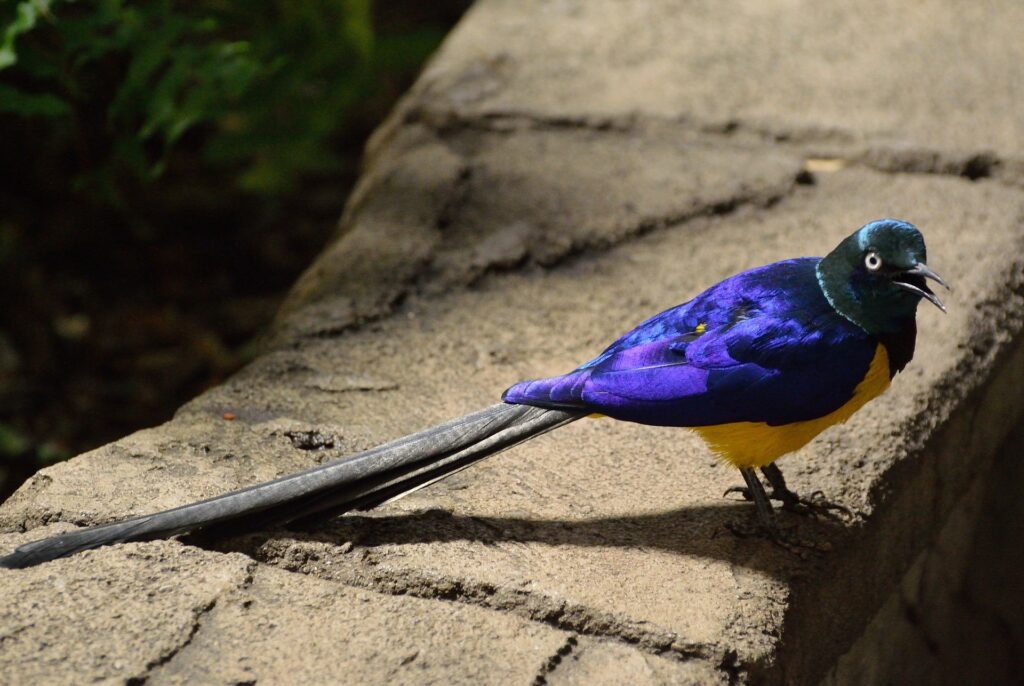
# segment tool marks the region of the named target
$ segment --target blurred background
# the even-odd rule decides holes
[[[170,418],[175,408],[244,365],[254,353],[254,338],[270,320],[286,290],[317,253],[333,229],[356,176],[363,144],[469,4],[470,0],[294,0],[256,4],[239,0],[155,1],[150,2],[31,0],[0,5],[0,424],[0,501],[40,468]]]

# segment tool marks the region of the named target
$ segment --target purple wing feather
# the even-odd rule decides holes
[[[691,301],[654,316],[621,337],[596,358],[566,375],[516,384],[503,395],[507,402],[591,411],[639,423],[674,426],[701,426],[741,421],[762,421],[778,424],[821,416],[844,404],[866,372],[875,351],[875,339],[837,314],[825,300],[814,274],[815,257],[778,263],[740,274],[721,283]]]

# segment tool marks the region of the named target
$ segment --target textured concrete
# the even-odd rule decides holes
[[[1024,21],[1024,5],[1010,0],[966,4],[941,0],[900,3],[872,0],[856,3],[817,3],[806,0],[716,2],[712,0],[669,0],[623,3],[616,0],[497,0],[479,4],[419,84],[424,106],[448,108],[462,117],[488,117],[517,114],[565,122],[588,118],[655,117],[728,129],[748,125],[774,134],[898,143],[936,149],[990,150],[1019,157],[1024,151],[1019,109],[1024,95],[1024,43],[1017,38]]]
[[[515,2],[485,1],[473,8],[368,148],[365,172],[332,242],[296,285],[258,360],[228,382],[184,406],[173,420],[40,473],[0,508],[3,550],[59,527],[101,522],[180,504],[317,464],[491,403],[514,380],[567,371],[641,319],[741,269],[789,256],[822,254],[861,223],[882,216],[902,216],[923,227],[931,265],[956,285],[946,316],[924,305],[916,359],[888,393],[781,464],[794,489],[821,490],[856,513],[845,525],[789,519],[809,541],[803,556],[730,534],[725,525],[751,517],[751,506],[719,495],[739,477],[713,460],[693,434],[601,421],[575,423],[378,510],[289,531],[259,532],[229,541],[131,544],[24,571],[1,571],[0,636],[0,672],[33,681],[140,680],[160,682],[643,683],[874,681],[911,675],[880,649],[897,592],[937,550],[999,527],[974,503],[1024,406],[1018,386],[1024,377],[1024,208],[1019,40],[1012,29],[1017,3],[995,3],[985,12],[935,0],[909,9],[825,10],[807,3]],[[995,565],[940,588],[979,587],[1010,567]],[[919,606],[956,617],[942,593]],[[951,651],[958,641],[945,635],[934,644]],[[1001,541],[1024,544],[1012,528]]]
[[[830,685],[894,683],[1010,684],[1020,682],[1020,658],[1024,653],[1024,587],[1020,582],[1020,570],[1024,565],[1024,514],[1018,491],[1006,486],[1024,481],[1024,465],[1019,452],[1024,433],[1019,426],[990,469],[969,486],[942,528],[934,545],[920,554],[850,651],[841,657],[824,682]],[[971,658],[971,648],[984,647],[983,656]]]

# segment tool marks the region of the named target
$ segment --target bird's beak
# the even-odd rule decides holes
[[[952,290],[950,286],[936,273],[923,263],[918,263],[913,267],[904,271],[892,280],[894,284],[926,299],[944,312],[946,312],[945,306],[935,294],[931,291],[926,282],[927,279],[933,280],[948,290]]]

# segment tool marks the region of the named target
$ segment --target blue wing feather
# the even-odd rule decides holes
[[[814,269],[818,258],[789,260],[739,274],[714,286],[692,300],[650,318],[611,344],[602,354],[566,375],[516,384],[504,396],[508,402],[584,410],[635,422],[668,426],[704,426],[742,421],[765,422],[775,425],[816,418],[828,414],[848,401],[871,363],[878,341],[834,311],[822,294]]]

